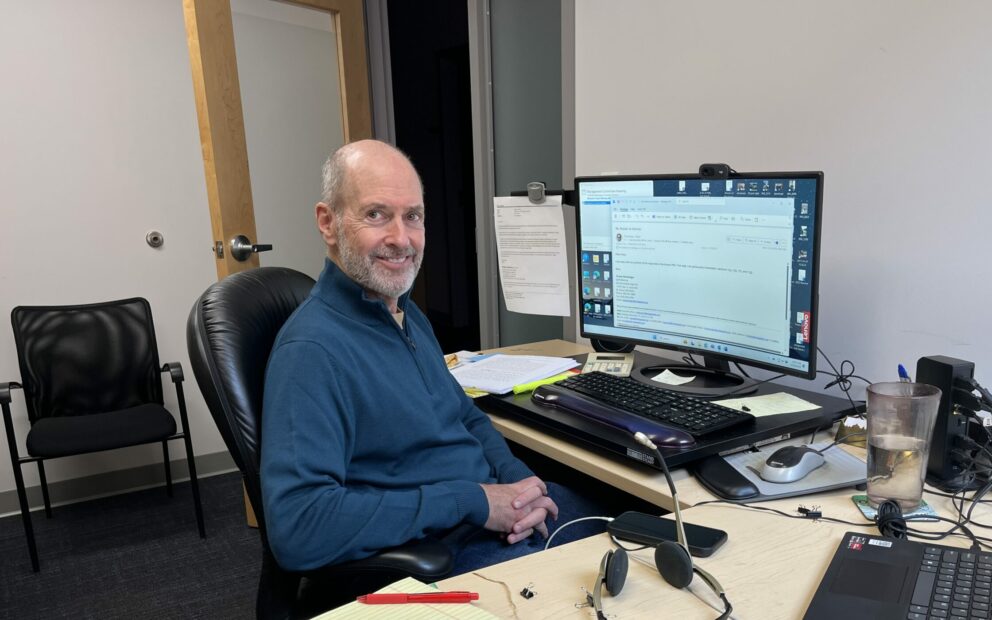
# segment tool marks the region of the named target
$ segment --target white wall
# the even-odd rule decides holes
[[[0,105],[0,316],[6,317],[16,305],[84,303],[135,296],[145,296],[153,307],[161,361],[180,361],[186,370],[186,391],[194,449],[198,455],[226,450],[195,385],[185,347],[185,320],[193,301],[216,277],[195,108],[181,3],[177,0],[102,0],[82,3],[38,0],[6,4],[0,26],[0,58],[3,87]],[[53,461],[45,467],[50,482],[161,461],[161,449],[155,445]],[[20,380],[11,328],[0,324],[0,381]],[[28,426],[22,392],[14,391],[13,415],[22,455]],[[0,492],[15,488],[7,456],[0,459]],[[154,251],[144,243],[145,233],[153,228],[165,233],[165,246]],[[174,389],[166,383],[166,405],[176,412]],[[37,484],[36,467],[25,467],[26,483]],[[172,458],[182,457],[182,447],[173,441]]]
[[[847,357],[856,363],[859,374],[876,381],[894,379],[898,362],[913,368],[922,355],[944,354],[976,362],[978,379],[992,385],[992,334],[987,319],[992,301],[992,267],[988,239],[992,224],[990,201],[992,78],[992,4],[979,0],[937,3],[924,0],[836,1],[753,0],[749,2],[711,2],[632,0],[613,2],[576,0],[576,174],[694,172],[702,162],[727,162],[740,171],[821,170],[825,172],[821,264],[819,346],[837,363]]]

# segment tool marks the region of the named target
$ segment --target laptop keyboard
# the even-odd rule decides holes
[[[603,403],[664,425],[682,429],[697,437],[755,419],[751,414],[718,405],[674,391],[643,384],[632,378],[612,375],[600,372],[575,375],[555,384]]]
[[[950,619],[960,618],[989,619],[992,601],[992,553],[969,551],[946,547],[926,546],[907,620]]]

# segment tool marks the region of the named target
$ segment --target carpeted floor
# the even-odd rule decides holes
[[[32,573],[20,514],[0,519],[0,618],[253,618],[261,550],[257,530],[246,527],[240,474],[232,473],[200,479],[207,539],[198,537],[189,483],[175,484],[174,497],[169,498],[163,487],[54,508],[52,519],[46,519],[43,511],[32,513],[42,572]]]

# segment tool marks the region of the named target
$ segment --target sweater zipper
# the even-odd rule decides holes
[[[389,319],[405,341],[407,345],[414,362],[417,367],[428,393],[433,394],[433,390],[431,385],[427,378],[427,374],[422,366],[416,351],[417,348],[416,343],[408,333],[406,326],[407,319],[404,317],[404,326],[402,329],[391,316]]]

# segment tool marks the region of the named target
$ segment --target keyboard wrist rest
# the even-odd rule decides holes
[[[696,442],[692,435],[685,431],[664,425],[583,396],[572,391],[553,385],[545,385],[537,388],[532,395],[531,400],[539,405],[558,408],[624,431],[632,436],[638,432],[645,433],[657,446],[665,448],[685,448],[693,446]]]

